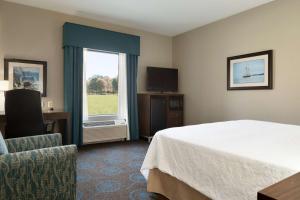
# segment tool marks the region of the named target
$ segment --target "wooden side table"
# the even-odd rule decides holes
[[[258,192],[257,200],[300,200],[300,173],[298,173],[281,181],[262,190]]]

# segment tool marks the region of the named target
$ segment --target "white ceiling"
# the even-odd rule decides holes
[[[272,1],[274,0],[146,0],[64,0],[7,0],[7,1],[41,8],[84,17],[105,22],[116,24],[152,32],[170,36],[174,36],[179,34],[224,18]]]

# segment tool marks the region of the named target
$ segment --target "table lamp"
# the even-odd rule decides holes
[[[9,81],[5,80],[0,80],[0,111],[2,111],[2,113],[5,109],[5,99],[4,92],[8,90],[9,90]]]

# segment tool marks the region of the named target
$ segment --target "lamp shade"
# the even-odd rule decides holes
[[[5,80],[0,80],[0,91],[5,91],[9,90],[9,81]]]

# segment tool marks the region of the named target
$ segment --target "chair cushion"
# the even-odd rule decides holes
[[[7,146],[3,137],[0,131],[0,155],[4,154],[8,154],[8,151]]]

